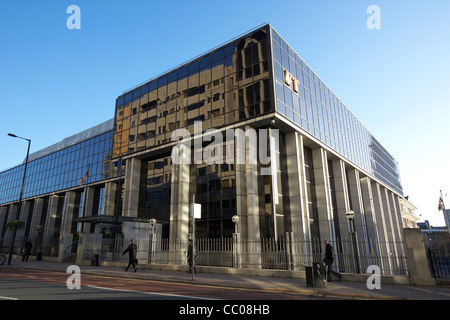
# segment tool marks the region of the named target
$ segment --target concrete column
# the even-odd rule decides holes
[[[21,246],[29,239],[24,239],[27,227],[27,222],[29,221],[30,209],[32,203],[29,201],[23,201],[22,204],[21,212],[19,218],[19,220],[21,220],[25,222],[25,226],[24,228],[17,231],[16,236],[16,240],[15,245],[20,246]]]
[[[404,239],[403,226],[400,205],[400,198],[397,194],[391,193],[392,199],[392,207],[394,208],[395,226],[395,235],[396,235],[395,239],[398,243],[397,247],[397,251],[400,259],[404,259],[405,255]]]
[[[391,252],[389,244],[389,238],[387,232],[386,233],[387,228],[385,218],[385,211],[383,197],[384,199],[382,187],[376,182],[372,181],[372,187],[374,202],[376,221],[380,250],[380,254],[384,257],[388,257]],[[392,270],[392,265],[390,259],[382,259],[383,266],[383,270]]]
[[[394,274],[398,267],[398,264],[397,257],[398,259],[397,244],[395,241],[394,226],[393,222],[392,211],[389,192],[385,187],[380,187],[382,191],[382,197],[383,205],[385,209],[384,212],[385,224],[386,228],[385,230],[388,241],[388,252],[391,269],[390,270],[391,273]]]
[[[247,221],[247,241],[248,239],[247,249],[250,254],[248,261],[247,260],[249,268],[253,268],[257,269],[261,268],[261,253],[259,243],[260,237],[260,221],[258,177],[259,177],[257,158],[257,137],[256,132],[251,127],[247,126],[246,129],[246,144],[245,148],[246,156],[246,168],[245,175],[246,179],[247,215],[246,219]]]
[[[260,217],[259,194],[259,175],[257,157],[257,147],[258,143],[256,130],[247,125],[244,132],[243,128],[235,130],[235,144],[234,142],[235,158],[236,192],[236,201],[237,213],[240,217],[239,228],[242,241],[242,251],[250,253],[243,256],[242,264],[252,268],[261,268],[261,260],[259,242],[260,244]]]
[[[355,214],[354,222],[355,230],[357,234],[359,240],[367,241],[367,233],[366,220],[363,202],[362,195],[361,185],[360,180],[359,173],[356,169],[348,170],[348,182],[351,207]]]
[[[376,265],[382,268],[383,266],[383,261],[379,258],[381,255],[381,248],[380,244],[379,239],[376,215],[375,210],[375,202],[372,187],[372,183],[371,179],[367,177],[360,178],[360,180],[364,209],[366,221],[366,226],[368,238],[369,252],[370,256],[369,260],[368,265]]]
[[[49,196],[48,211],[46,218],[44,230],[44,234],[42,246],[43,248],[48,250],[48,254],[52,255],[52,256],[57,254],[52,251],[56,249],[52,246],[52,242],[60,239],[60,236],[55,228],[55,223],[61,213],[62,212],[58,212],[58,208],[61,201],[64,201],[64,197],[59,196],[55,195]]]
[[[312,262],[311,255],[311,241],[310,220],[305,173],[304,153],[303,144],[303,137],[297,132],[286,134],[285,138],[286,142],[286,158],[287,170],[289,206],[291,231],[292,256],[294,269],[300,268],[304,262],[307,264]]]
[[[6,239],[5,238],[7,230],[7,226],[9,207],[7,206],[1,206],[0,209],[0,248],[5,246],[7,242],[5,241]]]
[[[289,196],[289,207],[291,226],[291,230],[294,240],[305,241],[310,241],[309,218],[307,199],[305,195],[306,189],[305,184],[303,147],[303,138],[298,132],[293,132],[286,135],[286,155]]]
[[[349,228],[349,224],[345,214],[350,208],[349,194],[347,187],[347,181],[345,167],[345,163],[341,160],[336,160],[332,162],[333,169],[335,190],[336,202],[337,208],[335,208],[335,215],[337,215],[339,224],[339,233],[342,240],[346,242],[350,240]]]
[[[70,256],[71,251],[69,246],[73,241],[72,226],[75,208],[75,202],[76,192],[72,191],[68,191],[65,195],[65,200],[62,215],[61,226],[58,261],[61,262],[69,256]]]
[[[128,217],[133,217],[137,218],[138,216],[139,199],[140,183],[141,160],[134,158],[132,158],[127,160],[125,179],[124,203],[123,208],[123,216]]]
[[[367,226],[367,219],[364,206],[362,185],[359,171],[355,169],[347,171],[348,186],[349,190],[351,209],[354,211],[355,215],[353,223],[356,234],[357,249],[353,251],[357,250],[359,269],[360,272],[365,272],[368,266],[373,264],[370,258],[373,251],[370,245]]]
[[[40,222],[43,209],[44,201],[45,200],[41,198],[37,198],[36,200],[35,198],[35,202],[32,214],[31,226],[29,232],[29,237],[33,242],[33,246],[35,246],[35,243],[39,234],[38,226],[39,227],[40,226]],[[43,228],[46,226],[42,225],[41,227]]]
[[[385,225],[385,229],[386,236],[390,244],[392,244],[394,240],[393,229],[390,204],[389,199],[388,190],[385,188],[380,186],[380,191],[381,199],[383,203],[383,209]],[[391,250],[393,249],[392,247]]]
[[[60,236],[62,237],[68,234],[72,234],[72,226],[75,208],[75,204],[76,192],[72,191],[68,191],[65,195],[65,200],[62,215]]]
[[[118,185],[115,183],[109,182],[105,184],[104,193],[104,200],[103,209],[104,215],[115,216],[116,200],[117,191]]]
[[[399,200],[395,201],[395,197],[396,197],[394,193],[386,189],[386,201],[388,205],[389,209],[389,217],[391,228],[391,233],[390,237],[391,241],[391,249],[394,255],[393,259],[394,273],[396,273],[402,269],[404,263],[403,259],[404,255],[403,242],[401,241],[403,232],[402,231],[402,221],[398,219],[398,210],[400,209],[397,205]]]
[[[317,207],[318,211],[320,239],[321,242],[326,239],[334,239],[334,235],[335,235],[333,223],[331,197],[329,184],[328,167],[326,151],[322,148],[312,149],[314,173]]]
[[[393,221],[394,229],[394,240],[398,243],[400,243],[404,241],[403,234],[403,225],[400,206],[400,197],[394,193],[390,191],[390,197],[392,212]],[[404,252],[404,250],[401,251]]]
[[[191,152],[190,145],[179,144],[179,150],[180,164],[172,164],[171,198],[170,209],[170,252],[171,256],[170,260],[177,264],[186,263],[186,252],[189,229],[189,213],[190,209],[189,204],[192,199],[189,199],[190,195],[190,188],[191,172],[190,174]]]
[[[234,162],[236,181],[236,206],[237,214],[240,218],[239,223],[239,231],[241,239],[248,239],[248,233],[247,231],[248,227],[247,220],[246,216],[247,212],[246,176],[245,153],[245,147],[240,147],[243,142],[245,145],[245,137],[236,136],[236,143],[233,144],[233,149],[235,152],[235,158]],[[243,139],[243,141],[237,141],[237,139]]]
[[[373,242],[378,243],[378,233],[375,212],[375,208],[373,196],[371,179],[367,177],[364,177],[360,179],[361,190],[366,221],[367,234],[369,242]]]
[[[377,231],[379,242],[383,244],[384,248],[382,251],[384,253],[388,253],[388,248],[386,248],[386,244],[389,240],[385,231],[386,230],[385,217],[383,203],[382,192],[381,188],[379,184],[373,181],[371,181],[373,199],[374,201],[374,209]]]
[[[246,161],[245,134],[240,129],[235,132],[235,134],[232,145],[230,143],[227,147],[233,151],[233,161],[235,170],[236,186],[236,213],[239,217],[238,230],[238,234],[235,239],[239,239],[239,248],[235,248],[237,252],[247,252],[247,247],[248,231],[247,208],[247,193],[246,195],[247,187]],[[240,262],[239,266],[248,266],[248,255],[244,255],[240,257]],[[229,164],[230,159],[227,158]]]
[[[93,208],[95,192],[95,188],[91,187],[87,187],[86,189],[85,187],[85,197],[83,205],[85,206],[84,211],[84,217],[91,217],[93,212]],[[83,223],[83,228],[81,232],[90,233],[91,223]]]
[[[9,207],[5,206],[1,206],[0,209],[0,240],[3,236],[3,231],[6,231],[7,225],[6,227],[7,219],[8,215]]]
[[[14,203],[9,206],[9,207],[6,224],[8,222],[16,220],[18,208],[18,203]],[[6,228],[4,236],[4,244],[10,245],[12,238],[13,230],[6,226]]]
[[[191,185],[191,171],[190,165],[184,164],[179,166],[178,177],[178,197],[177,210],[176,231],[177,239],[182,240],[187,240],[189,232],[190,214],[190,204],[192,201],[190,189]]]
[[[271,128],[269,128],[269,132],[268,139],[270,151],[270,172],[272,183],[272,204],[273,216],[274,236],[276,241],[281,238],[285,238],[286,229],[284,216],[285,214],[283,197],[286,196],[282,193],[284,192],[282,187],[283,183],[282,179],[285,178],[284,172],[281,174],[282,169],[280,143],[279,131]],[[262,147],[261,142],[264,144],[267,143],[263,138],[260,131],[258,142],[260,148],[259,153],[260,158],[259,162],[263,163],[265,160],[261,154]],[[263,175],[263,168],[260,168],[259,174]],[[258,196],[261,196],[261,192],[258,190]],[[265,171],[265,175],[269,172]]]
[[[44,237],[44,245],[45,247],[52,236],[53,236],[56,217],[57,216],[57,212],[59,197],[54,195],[53,195],[49,197],[48,211],[47,218],[45,222]]]
[[[177,232],[178,210],[178,205],[179,183],[179,171],[180,169],[178,164],[172,164],[171,186],[171,190],[170,209],[170,221],[169,225],[170,231],[169,229],[170,238],[174,240],[177,239]]]
[[[259,209],[258,176],[259,176],[256,158],[257,152],[257,138],[256,131],[254,131],[254,136],[249,126],[247,126],[245,131],[250,133],[246,138],[247,141],[246,146],[246,183],[247,205],[247,231],[249,240],[253,240],[260,239]]]

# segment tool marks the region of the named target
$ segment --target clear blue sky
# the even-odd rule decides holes
[[[444,225],[442,214],[437,211],[439,190],[449,193],[444,199],[450,209],[449,133],[446,128],[450,121],[450,0],[420,1],[389,0],[253,1],[164,1],[134,0],[127,1],[47,0],[1,0],[0,5],[0,90],[1,125],[0,134],[1,157],[0,171],[17,165],[25,158],[27,142],[7,137],[8,131],[32,139],[31,153],[113,117],[115,99],[125,90],[200,54],[264,22],[270,23],[346,105],[352,112],[399,162],[404,192],[419,209],[418,213],[436,225]],[[70,15],[66,11],[71,4],[81,8],[81,30],[69,30],[65,24]],[[382,29],[370,31],[365,22],[371,15],[365,12],[370,5],[379,5]]]

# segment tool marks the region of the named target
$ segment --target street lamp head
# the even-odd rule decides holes
[[[354,218],[355,214],[353,210],[347,210],[345,214],[346,218],[350,220]]]
[[[12,133],[8,133],[7,135],[11,137],[16,138],[22,139],[28,141],[30,144],[31,140],[32,139],[29,139],[22,137],[16,135]]]
[[[157,219],[153,218],[151,220],[150,218],[150,223],[152,227],[156,224],[156,220]]]
[[[238,215],[234,215],[232,218],[233,223],[237,224],[239,221],[239,216]]]

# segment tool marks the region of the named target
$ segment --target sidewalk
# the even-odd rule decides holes
[[[261,289],[275,290],[298,293],[308,295],[323,295],[345,299],[373,299],[377,300],[396,299],[429,300],[450,300],[450,286],[439,286],[435,287],[388,284],[381,284],[381,289],[375,289],[371,290],[367,288],[366,283],[359,282],[335,281],[327,283],[327,289],[311,288],[306,286],[306,280],[293,278],[229,275],[227,274],[197,273],[192,281],[192,275],[185,272],[177,271],[167,271],[144,269],[139,269],[137,273],[130,272],[125,272],[123,268],[115,267],[109,267],[81,266],[81,274],[86,274],[116,277],[121,277],[189,283],[195,283],[207,285],[238,288]],[[0,266],[0,272],[2,268],[18,268],[53,271],[62,272],[66,272],[68,266],[74,263],[62,263],[31,260],[25,263],[15,258],[9,266]]]

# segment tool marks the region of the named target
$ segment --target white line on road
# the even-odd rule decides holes
[[[132,290],[122,289],[111,288],[88,285],[87,287],[99,289],[114,291],[128,292],[131,293],[138,293],[152,295],[167,296],[171,297],[184,298],[192,299],[207,300],[219,300],[217,299],[192,296],[180,295],[175,294],[159,293],[155,292],[139,291]]]
[[[0,296],[0,300],[19,300],[16,298],[10,297]]]

